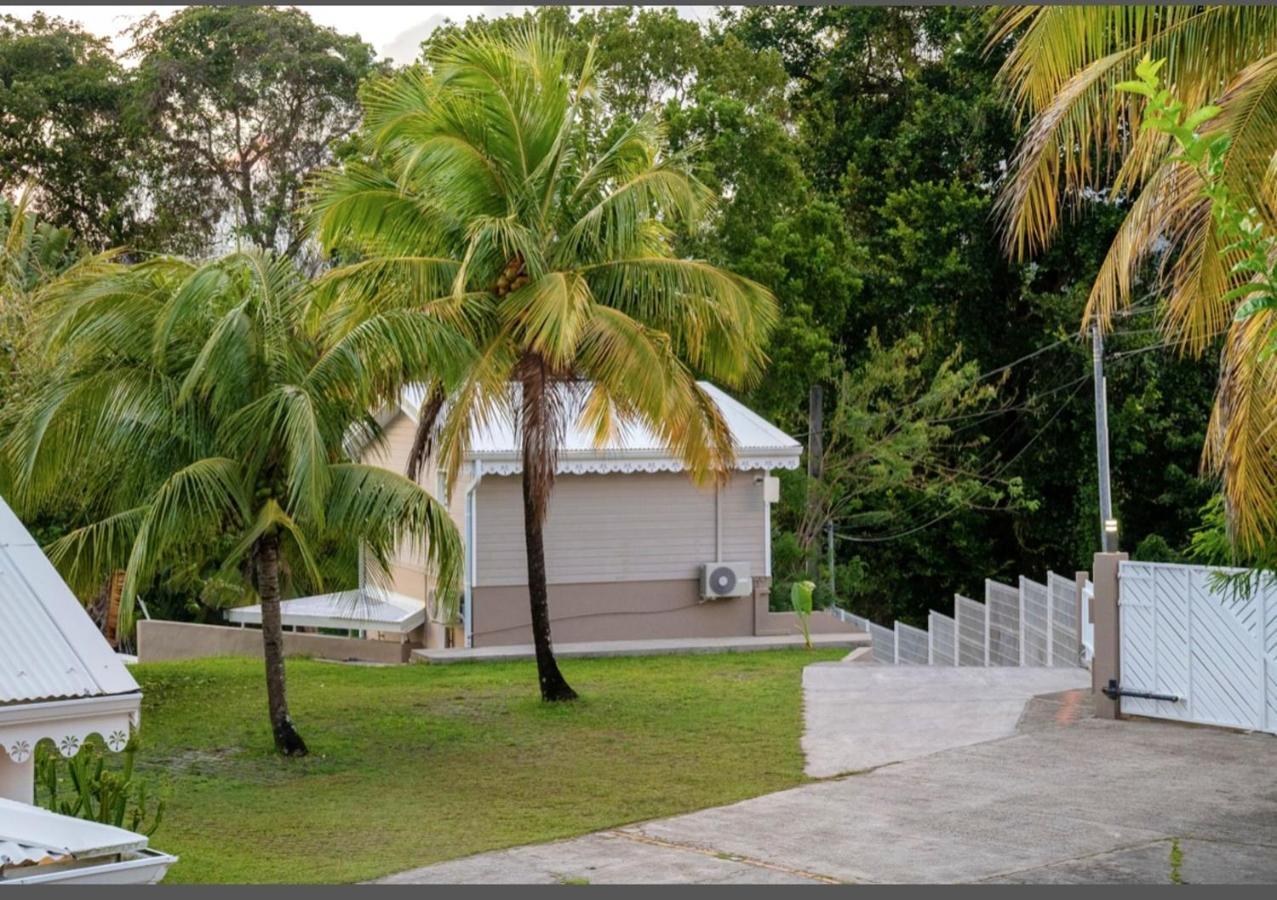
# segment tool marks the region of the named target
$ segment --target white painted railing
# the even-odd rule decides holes
[[[898,621],[889,629],[850,612],[835,608],[834,614],[871,635],[873,661],[878,663],[953,666],[1084,666],[1090,662],[1093,644],[1087,604],[1091,590],[1090,581],[1079,597],[1078,582],[1049,572],[1045,584],[1021,577],[1017,587],[986,580],[984,604],[955,594],[953,617],[931,610],[925,631]]]

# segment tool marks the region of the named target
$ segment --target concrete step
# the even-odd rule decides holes
[[[777,635],[773,636],[753,636],[556,643],[554,647],[556,658],[583,658],[761,651],[800,648],[804,645],[802,635]],[[528,644],[472,648],[418,649],[412,651],[412,661],[437,664],[473,661],[509,661],[535,658],[534,647]],[[869,645],[869,635],[850,631],[838,634],[813,634],[811,639],[814,648],[855,648]]]

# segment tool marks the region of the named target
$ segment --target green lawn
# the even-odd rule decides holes
[[[371,668],[296,659],[288,667],[292,713],[313,754],[302,760],[282,760],[271,753],[260,661],[233,659],[143,665],[133,668],[145,691],[139,769],[167,800],[166,816],[151,845],[182,857],[167,882],[349,882],[494,848],[566,837],[620,824],[707,807],[793,786],[802,782],[800,669],[839,652],[774,651],[761,653],[565,661],[564,673],[585,699],[568,706],[544,706],[537,700],[532,663]]]

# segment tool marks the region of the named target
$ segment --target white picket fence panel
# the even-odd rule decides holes
[[[904,664],[925,665],[929,664],[929,641],[928,632],[897,621],[895,625],[895,635],[896,639],[895,656],[897,664]]]
[[[1088,617],[1086,610],[1079,610],[1077,599],[1078,586],[1076,581],[1049,572],[1046,586],[1050,594],[1051,610],[1051,666],[1076,666],[1085,663],[1081,636],[1079,632],[1079,619],[1085,621]]]
[[[985,605],[960,595],[955,595],[955,614],[958,630],[958,665],[981,667],[988,665],[987,642],[988,617]]]
[[[1020,650],[1020,591],[992,580],[985,580],[985,602],[988,612],[988,645],[987,664],[991,666],[1017,666],[1021,665]]]
[[[889,629],[844,610],[834,609],[835,615],[871,635],[872,658],[877,663],[955,666],[1085,666],[1080,634],[1078,583],[1049,572],[1045,584],[1021,577],[1018,588],[986,580],[986,603],[980,603],[955,593],[953,617],[930,610],[925,631],[898,621]]]
[[[1051,666],[1052,615],[1051,598],[1047,586],[1021,576],[1019,593],[1021,623],[1020,666]]]
[[[928,616],[928,655],[930,664],[940,666],[955,666],[957,662],[957,625],[954,619],[931,609]]]
[[[892,664],[896,662],[895,646],[896,642],[896,635],[894,630],[885,628],[873,622],[868,622],[868,632],[871,638],[871,649],[873,660],[879,663]]]
[[[1176,702],[1122,696],[1121,708],[1124,713],[1277,733],[1277,585],[1267,578],[1249,595],[1218,584],[1218,577],[1233,570],[1182,565],[1123,561],[1119,566],[1120,682],[1123,689],[1177,696]]]

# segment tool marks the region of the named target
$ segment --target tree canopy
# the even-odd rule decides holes
[[[497,38],[541,26],[561,43],[565,71],[593,70],[593,86],[572,107],[580,122],[561,172],[614,147],[659,147],[658,155],[626,160],[626,173],[686,160],[696,189],[670,208],[680,227],[651,238],[681,267],[692,259],[765,287],[776,298],[763,378],[736,389],[743,401],[805,440],[809,388],[825,387],[828,425],[865,406],[857,381],[898,365],[916,390],[899,393],[901,408],[954,373],[975,372],[970,390],[997,387],[987,406],[963,411],[952,436],[932,432],[922,459],[934,470],[997,473],[998,502],[948,502],[944,479],[904,480],[914,487],[861,494],[862,510],[890,519],[878,532],[842,520],[836,534],[891,540],[835,542],[836,589],[872,615],[918,617],[992,578],[1084,567],[1099,541],[1088,349],[1078,335],[1095,284],[1129,282],[1128,305],[1112,304],[1108,375],[1115,503],[1126,546],[1185,552],[1217,485],[1198,474],[1217,368],[1211,360],[1161,350],[1155,273],[1164,260],[1156,241],[1122,241],[1145,207],[1127,190],[1097,190],[1139,113],[1132,100],[1116,115],[1085,99],[1065,102],[1064,132],[1034,132],[1033,116],[1049,109],[1075,58],[1058,48],[1071,22],[1096,37],[1086,52],[1103,56],[1123,35],[1153,38],[1182,15],[1055,8],[1034,15],[961,7],[726,7],[707,22],[690,22],[668,8],[548,8],[442,26],[427,39],[417,62],[388,79],[361,41],[316,27],[300,10],[201,8],[147,21],[134,35],[127,66],[102,42],[58,20],[7,21],[0,36],[0,98],[55,120],[55,139],[43,148],[12,121],[0,122],[5,191],[34,180],[32,211],[94,250],[126,242],[140,258],[155,251],[200,252],[234,239],[308,257],[299,207],[313,167],[366,177],[368,190],[424,192],[423,163],[398,148],[443,132],[435,112],[420,116],[448,48],[461,38]],[[505,283],[541,313],[577,292],[530,290],[545,277],[566,272],[520,202],[504,207],[494,179],[433,144],[431,161],[461,180],[431,187],[449,208],[421,231],[422,207],[370,206],[359,229],[355,205],[323,225],[335,268],[355,266],[387,292],[363,295],[405,309],[416,299],[448,296],[468,251],[463,291],[490,290],[518,250],[537,271],[510,271]],[[1046,183],[1071,195],[1037,231],[1032,261],[1007,255],[1005,196],[1045,196]],[[1264,39],[1270,13],[1211,10],[1219,29],[1253,16],[1228,34],[1237,51],[1178,77],[1227,78]],[[791,478],[775,525],[776,560],[800,544],[803,479]],[[1105,148],[1083,169],[1052,168],[1053,151],[1085,125],[1099,129]],[[535,317],[500,319],[495,302],[463,305],[553,350],[570,329],[537,330]],[[1267,110],[1272,67],[1251,67],[1233,100]],[[1141,134],[1125,172],[1155,175],[1154,139]],[[384,247],[364,239],[375,213],[408,224]],[[62,63],[46,72],[31,62],[43,41]],[[357,136],[357,83],[372,117]],[[691,358],[689,374],[721,378],[722,370]],[[553,227],[571,229],[579,209],[567,204]],[[528,128],[542,151],[558,130]],[[1242,145],[1260,149],[1272,130],[1259,128]],[[547,171],[532,167],[524,183],[545,187]],[[83,184],[67,173],[82,152]],[[409,265],[403,259],[428,252],[440,260]],[[1184,46],[1214,46],[1205,30]],[[1114,269],[1114,246],[1131,249]],[[117,126],[103,110],[125,110]]]

